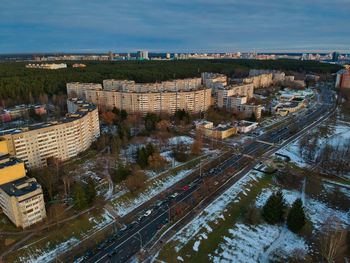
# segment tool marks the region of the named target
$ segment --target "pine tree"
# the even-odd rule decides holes
[[[286,206],[282,192],[278,191],[277,193],[273,193],[268,199],[265,204],[263,208],[262,215],[265,220],[267,223],[272,224],[280,223],[284,221],[284,211]]]
[[[306,222],[306,218],[303,206],[302,200],[299,198],[293,203],[292,208],[291,208],[287,217],[287,225],[290,230],[296,233],[297,232],[298,232],[302,229]]]
[[[80,209],[78,210],[83,209],[87,207],[87,201],[85,193],[83,188],[80,184],[76,183],[74,187],[74,194],[73,198],[74,200],[74,204],[75,208]]]
[[[284,197],[282,192],[280,191],[279,190],[276,194],[277,208],[277,217],[278,223],[282,223],[284,221],[285,217],[285,210],[287,206],[286,205]]]

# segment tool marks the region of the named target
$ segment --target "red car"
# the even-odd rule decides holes
[[[182,189],[183,191],[187,191],[189,188],[188,184],[187,186],[186,184]]]

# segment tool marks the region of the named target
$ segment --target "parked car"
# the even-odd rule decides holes
[[[190,187],[187,185],[185,185],[182,189],[183,191],[187,191]]]

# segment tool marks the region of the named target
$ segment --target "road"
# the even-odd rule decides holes
[[[296,133],[301,131],[305,132],[314,125],[313,123],[320,118],[333,110],[333,97],[330,91],[322,89],[321,96],[322,102],[315,107],[308,109],[304,115],[298,115],[290,118],[288,123],[281,125],[270,131],[257,137],[253,141],[241,147],[241,153],[233,155],[211,170],[194,180],[186,190],[175,190],[171,192],[162,200],[160,200],[148,209],[152,212],[146,216],[138,215],[133,222],[127,225],[126,229],[120,230],[102,243],[97,246],[94,251],[88,251],[84,257],[84,262],[125,262],[145,247],[157,233],[162,226],[168,224],[171,210],[175,204],[182,203],[194,204],[193,193],[200,188],[203,183],[204,178],[212,178],[219,183],[218,187],[212,195],[208,197],[204,197],[200,205],[204,207],[241,178],[252,168],[259,162],[259,158],[264,154],[271,151],[276,151],[285,144],[296,138]],[[228,172],[232,170],[236,173]]]

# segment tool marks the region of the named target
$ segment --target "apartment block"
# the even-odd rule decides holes
[[[22,177],[22,178],[0,185],[0,205],[4,213],[17,227],[26,228],[45,219],[46,215],[45,205],[42,188],[36,181],[34,178]]]
[[[143,84],[132,81],[124,80],[103,80],[103,88],[91,86],[84,83],[77,84],[67,83],[67,92],[69,95],[73,85],[75,90],[79,90],[76,94],[81,97],[103,109],[113,109],[114,107],[125,110],[131,113],[140,113],[145,114],[148,112],[162,113],[160,112],[172,113],[180,109],[184,109],[190,112],[195,113],[206,111],[211,105],[211,88],[203,88],[200,77],[199,78],[185,79],[170,81],[166,81],[158,83],[147,83]]]
[[[272,73],[265,73],[267,74],[262,74],[254,76],[251,76],[247,78],[243,79],[243,83],[248,84],[253,84],[253,87],[256,88],[265,88],[271,86],[273,83],[273,77]]]
[[[224,107],[228,107],[228,102],[229,104],[228,98],[231,97],[245,97],[245,101],[246,101],[252,98],[253,96],[254,89],[253,84],[243,84],[241,85],[234,85],[226,86],[225,88],[221,88],[216,91],[215,94],[217,105],[217,106],[221,108]]]
[[[64,119],[56,122],[39,123],[23,128],[0,131],[0,136],[7,142],[7,146],[10,154],[24,161],[29,168],[47,166],[47,158],[54,157],[64,161],[77,155],[81,152],[87,150],[90,146],[100,135],[98,110],[96,106],[77,99],[71,99],[67,101],[69,112]]]
[[[23,161],[9,155],[7,143],[3,138],[0,142],[0,206],[5,215],[18,227],[24,228],[43,220],[46,216],[45,205],[43,197],[43,193],[41,187],[34,178],[27,178],[25,168]]]

